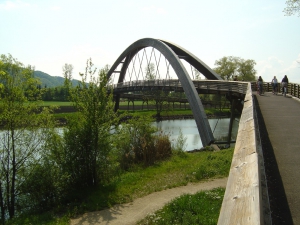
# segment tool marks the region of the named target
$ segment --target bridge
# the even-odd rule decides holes
[[[218,225],[231,225],[236,224],[249,225],[276,224],[300,224],[300,196],[298,192],[300,184],[300,173],[298,167],[300,156],[299,148],[300,144],[298,129],[300,122],[300,103],[294,99],[299,99],[300,84],[289,84],[288,90],[289,94],[287,98],[280,95],[273,95],[269,92],[271,87],[269,83],[263,84],[266,91],[263,96],[256,96],[256,84],[249,82],[236,82],[224,81],[199,59],[181,47],[166,41],[148,38],[139,40],[131,45],[121,54],[108,73],[108,78],[116,82],[112,84],[117,107],[122,93],[159,90],[174,91],[184,91],[193,113],[203,145],[208,145],[215,142],[198,93],[225,94],[233,105],[236,100],[243,105],[233,157],[225,193],[218,221]],[[164,79],[158,71],[159,61],[155,55],[156,79],[146,79],[141,71],[143,59],[148,46],[152,55],[155,49],[165,56],[167,71]],[[189,63],[192,73],[195,69],[205,76],[206,80],[193,80],[180,60],[182,59]],[[171,65],[178,79],[174,79],[170,74],[169,65]],[[118,74],[118,79],[113,78],[114,74]],[[137,54],[142,51],[142,58]],[[151,61],[146,61],[148,68]]]
[[[203,146],[211,145],[215,140],[211,129],[203,106],[199,97],[199,90],[204,90],[203,85],[199,82],[192,81],[193,74],[200,74],[211,81],[215,80],[219,81],[223,81],[223,79],[192,53],[177,45],[168,41],[150,38],[145,38],[137,41],[130,45],[117,59],[108,72],[107,76],[114,90],[116,108],[118,108],[120,99],[120,94],[125,92],[142,91],[147,91],[155,89],[169,91],[183,90],[186,95],[194,117],[200,136]],[[245,95],[245,86],[243,89],[243,84],[239,84],[233,83],[229,86],[227,82],[223,82],[222,85],[218,84],[213,88],[214,83],[210,83],[209,87],[216,93],[229,93],[228,97],[232,104],[237,106],[242,104],[243,95]],[[191,69],[191,77],[184,64],[185,62]],[[237,85],[237,90],[241,89],[241,91],[229,91]],[[238,101],[235,101],[234,95],[238,95]],[[195,84],[199,86],[197,90]],[[208,93],[208,87],[205,91]],[[177,81],[173,80],[177,77]]]

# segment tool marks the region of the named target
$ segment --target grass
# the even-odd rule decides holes
[[[43,101],[43,104],[41,105],[46,106],[71,106],[74,104],[71,102],[55,101]]]
[[[58,213],[49,213],[41,215],[37,215],[20,219],[10,224],[28,224],[35,225],[39,224],[52,225],[52,224],[63,225],[69,224],[69,218],[91,211],[95,211],[111,207],[116,204],[120,204],[130,202],[137,198],[145,196],[153,192],[175,187],[187,185],[190,182],[197,182],[212,178],[219,178],[228,176],[232,158],[233,148],[216,152],[203,152],[175,154],[169,160],[157,163],[153,166],[147,168],[136,166],[129,171],[119,175],[114,178],[106,185],[100,186],[91,190],[82,190],[82,193],[78,193],[74,198],[78,197],[78,201],[72,203],[72,207],[63,213],[59,212],[60,217],[55,217]],[[221,207],[221,200],[214,209],[215,213],[219,213],[219,207]],[[212,206],[206,205],[207,211]]]
[[[144,116],[155,117],[157,113],[156,110],[151,109],[147,110],[146,106],[144,110],[119,110],[119,114],[123,115],[121,114],[127,113],[127,115],[138,116]],[[193,114],[192,110],[190,109],[177,109],[171,110],[173,109],[169,110],[165,110],[161,112],[161,116],[164,117],[168,117],[181,116],[192,116]],[[54,114],[54,118],[59,121],[60,126],[61,125],[73,117],[76,117],[76,112],[72,112],[70,113],[56,113]],[[72,106],[72,102],[47,101],[43,101],[43,106]],[[217,116],[217,118],[219,113],[220,115],[220,111],[219,109],[211,108],[205,108],[206,115],[209,116]],[[224,113],[229,114],[230,110],[231,109],[222,109],[222,113]],[[142,105],[142,101],[135,101],[135,105]],[[120,105],[127,105],[127,102],[121,102]]]
[[[131,115],[138,116],[155,116],[157,112],[155,111],[157,110],[150,110],[144,109],[146,110],[128,110],[130,111],[123,110],[119,110],[119,111],[121,114],[125,112],[127,112]],[[181,109],[177,109],[175,110],[165,111],[161,112],[161,116],[172,116],[179,115],[177,116],[184,115],[192,115],[192,111],[190,110]]]
[[[144,219],[138,222],[137,224],[142,225],[163,225],[170,224],[174,225],[179,224],[177,225],[188,224],[186,225],[194,224],[209,225],[213,225],[217,224],[218,219],[225,190],[224,188],[217,188],[212,190],[199,192],[193,195],[185,194],[173,200],[162,208],[154,213],[149,215]]]

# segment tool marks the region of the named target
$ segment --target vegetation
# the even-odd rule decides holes
[[[143,220],[138,222],[138,224],[145,224],[150,225],[154,224],[158,225],[173,224],[192,224],[213,225],[217,224],[222,202],[224,196],[225,188],[217,188],[212,190],[199,192],[194,195],[185,194],[173,200],[162,208],[162,209],[154,213],[149,215]]]
[[[25,184],[28,177],[38,164],[39,156],[42,150],[41,143],[45,140],[47,129],[53,125],[53,121],[50,114],[51,108],[40,108],[41,102],[37,101],[39,98],[39,90],[37,89],[38,81],[33,78],[33,70],[30,66],[26,67],[11,56],[1,55],[0,64],[0,95],[1,99],[0,112],[0,124],[4,130],[1,137],[0,146],[0,204],[1,215],[0,219],[3,223],[8,218],[12,219],[26,208],[30,207],[26,201],[26,195],[33,194],[34,190],[27,190]]]
[[[44,224],[57,224],[64,225],[69,224],[69,218],[85,212],[100,210],[118,204],[129,202],[135,199],[149,194],[153,192],[175,187],[186,185],[190,182],[198,182],[207,179],[224,177],[228,176],[230,166],[233,152],[233,148],[216,152],[208,151],[192,153],[179,152],[166,161],[160,161],[149,167],[145,167],[141,165],[132,166],[131,169],[116,176],[105,185],[88,189],[79,190],[76,197],[77,201],[66,207],[62,217],[56,217],[54,212],[37,215],[27,215],[12,221],[12,224],[29,224],[33,225]],[[215,213],[219,213],[218,209],[221,207],[221,199],[218,204],[214,209]],[[60,210],[60,215],[63,208],[55,210]],[[203,215],[203,212],[198,214],[198,216]]]
[[[146,99],[145,100],[154,102],[155,107],[156,111],[156,117],[160,119],[161,113],[167,104],[167,100],[166,100],[170,93],[162,90],[154,90],[150,91],[148,92],[150,93],[146,93],[149,97]],[[154,63],[148,63],[145,69],[145,79],[148,80],[153,81],[158,78],[157,77],[158,72],[159,71],[155,70],[155,67]]]
[[[254,81],[255,79],[256,70],[254,68],[255,64],[256,64],[254,60],[249,60],[251,59],[245,60],[241,58],[231,56],[227,57],[226,56],[219,59],[221,60],[216,60],[215,63],[216,67],[214,68],[215,72],[219,74],[224,80],[233,80],[236,75],[237,79],[241,81]]]
[[[213,177],[227,176],[233,151],[210,152],[196,153],[192,155],[184,152],[185,139],[181,136],[177,145],[172,146],[168,136],[154,129],[151,125],[152,117],[139,115],[133,117],[125,123],[120,122],[122,117],[128,117],[127,112],[114,112],[112,95],[108,95],[107,67],[97,70],[90,59],[88,60],[85,73],[81,74],[82,80],[74,87],[72,83],[72,66],[66,63],[63,69],[65,80],[61,95],[64,100],[70,101],[77,112],[68,117],[68,122],[62,133],[58,133],[55,125],[53,113],[54,107],[45,106],[41,99],[45,93],[39,82],[33,75],[32,67],[26,67],[11,56],[1,55],[0,66],[0,95],[1,99],[0,110],[0,123],[4,129],[0,144],[0,200],[1,222],[11,224],[66,224],[69,218],[73,215],[87,211],[103,209],[115,204],[127,202],[155,191],[182,185]]]
[[[299,14],[297,15],[300,16],[300,0],[287,0],[286,3],[286,8],[285,6],[284,11],[286,16],[290,16],[295,14]]]

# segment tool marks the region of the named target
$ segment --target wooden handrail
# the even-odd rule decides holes
[[[253,104],[251,83],[248,83],[247,92],[244,101],[244,106],[239,124],[238,134],[237,137],[231,166],[228,179],[225,193],[218,221],[218,225],[233,225],[237,224],[250,225],[258,225],[263,224],[263,220],[261,186],[261,179],[259,159],[259,153],[257,149],[257,144],[255,130],[254,111]]]
[[[287,90],[289,95],[294,96],[292,97],[300,98],[300,84],[293,83],[289,83],[288,85],[288,89]],[[270,82],[264,82],[263,85],[264,91],[267,92],[272,92],[272,83]],[[252,91],[257,91],[257,87],[256,82],[251,82],[251,85]],[[278,91],[280,94],[281,90],[281,85],[282,84],[278,83]]]

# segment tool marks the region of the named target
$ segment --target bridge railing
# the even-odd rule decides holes
[[[192,80],[193,83],[197,90],[203,93],[234,93],[238,94],[245,95],[247,90],[247,82],[240,82],[213,80]],[[115,84],[112,87],[116,93],[121,90],[125,91],[128,90],[140,90],[143,88],[147,88],[156,87],[165,88],[169,87],[169,89],[181,89],[183,88],[180,81],[177,79],[167,79],[165,80],[143,80],[129,81],[121,83]]]
[[[261,176],[260,170],[261,156],[256,137],[255,122],[254,103],[252,97],[252,85],[249,81],[246,95],[244,101],[244,105],[239,124],[238,132],[233,156],[225,193],[219,217],[218,224],[223,225],[241,224],[246,225],[259,225],[264,223],[263,210]]]
[[[296,98],[300,98],[300,85],[295,83],[289,83],[288,86],[287,90],[289,95],[296,97]],[[272,83],[270,82],[264,82],[263,85],[264,90],[267,92],[272,92]],[[251,82],[252,91],[257,91],[257,87],[256,82]],[[278,87],[278,92],[281,92],[281,85],[279,82]]]

